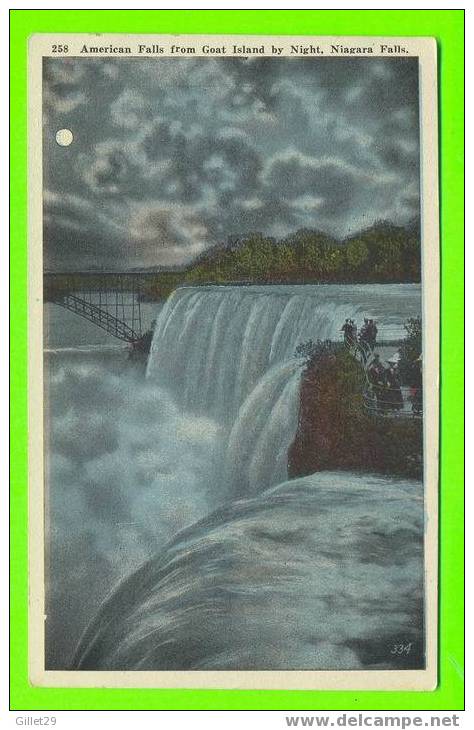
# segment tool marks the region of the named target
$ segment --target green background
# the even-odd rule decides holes
[[[11,25],[11,394],[12,398],[11,437],[11,710],[123,709],[268,709],[277,710],[446,710],[463,708],[463,327],[463,60],[464,10],[62,10],[12,10],[10,15]],[[433,36],[438,40],[440,85],[440,157],[442,294],[441,301],[442,343],[441,357],[440,622],[439,686],[433,692],[395,692],[112,689],[64,689],[31,687],[28,681],[27,657],[27,38],[34,33],[73,33],[218,33],[235,34]]]

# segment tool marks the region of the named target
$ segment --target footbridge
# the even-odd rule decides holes
[[[145,336],[142,320],[141,303],[146,282],[152,274],[121,272],[61,272],[57,273],[44,273],[44,300],[60,306],[89,321],[116,338],[134,345],[139,344]]]

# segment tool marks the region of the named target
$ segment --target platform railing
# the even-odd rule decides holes
[[[420,389],[403,386],[392,388],[388,385],[378,385],[372,382],[369,375],[369,369],[374,359],[374,349],[364,340],[344,336],[343,340],[346,347],[363,366],[365,378],[365,387],[363,395],[364,408],[370,415],[393,418],[422,418],[423,414],[422,398],[420,398]]]

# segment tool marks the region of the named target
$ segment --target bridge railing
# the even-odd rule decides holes
[[[411,392],[411,389],[403,386],[400,389],[373,385],[369,384],[363,394],[364,404],[366,411],[373,415],[385,417],[398,417],[421,418],[423,413],[422,404],[419,398],[417,391]]]
[[[118,339],[132,343],[138,341],[142,336],[140,332],[133,329],[126,322],[119,319],[105,310],[75,295],[69,294],[57,300],[55,303],[88,320]]]
[[[363,393],[363,401],[365,410],[371,415],[384,417],[423,418],[422,389],[403,386],[392,388],[389,384],[381,385],[372,382],[369,372],[369,368],[373,362],[375,351],[366,341],[357,338],[343,337],[344,343],[351,354],[359,360],[364,368],[365,386]]]
[[[46,274],[44,278],[44,300],[60,306],[88,320],[118,339],[131,343],[136,343],[142,340],[144,335],[141,314],[141,280],[134,275],[124,274],[72,274]]]

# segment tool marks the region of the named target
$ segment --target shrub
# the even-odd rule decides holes
[[[303,374],[300,392],[300,404],[297,433],[289,452],[289,473],[291,477],[297,477],[323,470],[351,470],[422,478],[422,439],[423,425],[421,420],[408,418],[386,418],[374,416],[366,411],[363,398],[365,379],[363,366],[350,352],[338,343],[315,342],[302,343],[297,349],[297,353],[306,358],[307,366]]]
[[[304,358],[307,368],[314,366],[318,361],[331,356],[335,356],[341,353],[344,349],[342,343],[336,342],[329,340],[317,340],[316,342],[309,340],[299,344],[294,352],[296,357]]]

